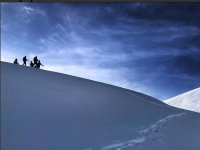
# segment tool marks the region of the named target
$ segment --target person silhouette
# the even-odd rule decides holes
[[[15,64],[19,64],[18,61],[18,59],[16,58],[13,63]]]
[[[41,63],[39,59],[36,65],[36,68],[40,68],[40,66],[45,66],[42,64]]]
[[[32,61],[30,63],[30,67],[33,67],[34,65]]]
[[[23,65],[27,66],[26,65],[26,61],[28,61],[28,60],[25,55],[23,58]]]
[[[36,67],[38,60],[36,55],[33,59],[33,63]]]

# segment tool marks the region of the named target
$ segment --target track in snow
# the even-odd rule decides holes
[[[103,147],[101,150],[125,150],[134,146],[137,145],[141,144],[145,142],[149,139],[155,139],[153,140],[160,139],[162,130],[163,127],[172,120],[183,116],[187,114],[185,113],[181,113],[179,114],[173,114],[166,117],[162,119],[157,121],[157,122],[152,125],[151,125],[147,128],[143,130],[141,130],[140,135],[141,133],[141,137],[131,140],[126,141],[124,142],[118,143]]]

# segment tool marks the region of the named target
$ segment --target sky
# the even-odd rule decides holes
[[[26,55],[31,61],[36,54],[44,66],[42,69],[54,71],[81,77],[114,85],[144,93],[159,99],[164,100],[190,90],[200,87],[200,4],[194,3],[1,3],[1,60],[12,63],[16,57],[21,65],[22,57]]]

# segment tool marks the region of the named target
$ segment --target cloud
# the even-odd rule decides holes
[[[21,13],[22,15],[31,17],[31,15],[37,15],[38,17],[41,16],[46,16],[46,15],[45,11],[44,11],[37,6],[39,5],[35,5],[21,4],[23,5],[18,5]]]
[[[28,14],[29,14],[29,15],[35,11],[36,10],[31,7],[25,6],[23,6],[22,8],[22,12],[23,11]]]
[[[173,4],[157,3],[153,4],[145,3],[139,3],[127,4],[123,3],[79,4],[63,4],[59,3],[49,4],[38,3],[32,4],[21,3],[16,5],[12,4],[2,6],[2,18],[4,26],[2,30],[2,37],[1,41],[2,45],[4,59],[10,61],[13,53],[17,57],[22,57],[22,55],[26,55],[31,58],[37,55],[45,66],[45,69],[66,73],[120,86],[139,91],[162,99],[173,96],[190,89],[200,86],[198,77],[199,75],[199,63],[198,58],[200,54],[199,47],[200,21],[199,5],[187,4]]]

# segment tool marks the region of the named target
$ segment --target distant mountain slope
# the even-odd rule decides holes
[[[169,106],[158,100],[144,94],[105,84],[71,76],[12,64],[1,62],[1,150],[123,150],[199,150],[200,144],[200,128],[200,114],[183,110]]]
[[[191,91],[184,93],[175,97],[171,98],[167,100],[165,100],[166,103],[172,106],[173,106],[184,109],[193,111],[198,112],[200,113],[200,88],[196,88],[198,89],[195,89]]]

